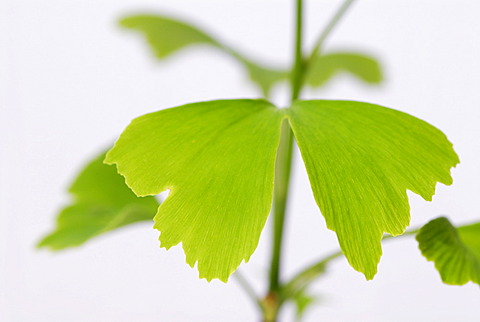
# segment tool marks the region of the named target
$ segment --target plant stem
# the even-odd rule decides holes
[[[281,266],[282,244],[287,206],[290,177],[292,163],[293,135],[288,121],[284,121],[282,125],[280,142],[277,154],[275,169],[274,195],[273,208],[273,241],[268,293],[263,302],[264,312],[264,321],[272,322],[276,320],[280,303],[280,289],[281,285],[280,280]],[[299,98],[301,93],[303,82],[304,63],[302,53],[302,36],[303,14],[303,0],[296,0],[296,23],[294,57],[294,61],[292,69],[291,88],[292,88],[291,101],[292,103]]]
[[[327,37],[328,37],[335,27],[343,17],[355,0],[345,0],[345,1],[338,10],[332,18],[328,23],[325,28],[320,35],[317,40],[308,61],[310,61],[315,58],[320,52],[321,48]]]
[[[280,284],[281,254],[283,234],[286,214],[288,191],[292,159],[293,139],[289,123],[285,120],[282,125],[280,142],[277,154],[277,158],[275,170],[274,199],[273,204],[273,242],[271,264],[270,269],[269,294],[276,294],[279,288]]]
[[[291,85],[292,90],[291,99],[292,103],[300,97],[301,91],[303,86],[304,70],[304,62],[302,50],[303,36],[303,0],[296,0],[296,25],[295,38],[294,61],[292,70]]]

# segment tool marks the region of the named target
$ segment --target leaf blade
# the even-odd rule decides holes
[[[152,50],[158,59],[163,59],[168,57],[180,50],[193,45],[209,45],[217,48],[221,47],[215,39],[195,26],[185,23],[179,20],[163,16],[147,14],[142,14],[124,17],[119,22],[120,26],[141,32],[145,37]]]
[[[105,162],[117,165],[119,173],[125,176],[127,183],[137,195],[153,195],[170,188],[170,195],[159,208],[155,218],[155,227],[161,232],[160,239],[161,247],[169,248],[181,242],[186,255],[187,263],[193,267],[197,262],[200,277],[209,280],[217,278],[225,282],[243,260],[248,261],[256,246],[270,209],[273,191],[274,164],[283,114],[268,102],[261,100],[222,100],[189,104],[145,115],[134,120],[122,134],[112,150],[108,152]],[[162,155],[155,154],[158,149],[162,151]],[[149,139],[153,132],[155,138]]]
[[[419,244],[419,248],[423,256],[429,261],[433,261],[437,270],[440,274],[442,281],[447,284],[454,285],[464,285],[470,281],[480,285],[480,223],[455,228],[446,217],[439,217],[424,225],[417,234],[416,238]]]
[[[273,87],[279,83],[284,81],[289,78],[289,72],[279,69],[270,68],[262,66],[247,60],[243,59],[242,61],[248,73],[250,80],[258,86],[262,92],[265,97],[269,97],[271,91]]]
[[[57,217],[57,224],[54,230],[47,235],[38,243],[38,247],[47,247],[53,250],[61,250],[66,248],[79,246],[99,235],[136,222],[152,220],[158,204],[154,197],[139,198],[126,186],[123,179],[116,171],[114,167],[102,164],[106,153],[102,153],[86,165],[71,185],[69,191],[73,198],[72,203],[61,210]]]
[[[304,316],[308,309],[309,309],[315,304],[319,301],[318,297],[313,296],[308,294],[304,291],[301,292],[296,294],[292,299],[295,304],[296,311],[295,316],[295,320],[298,322],[302,320]]]
[[[312,61],[311,66],[307,74],[306,79],[307,84],[313,87],[320,87],[324,86],[337,75],[344,73],[350,74],[359,80],[371,85],[381,84],[383,77],[382,69],[380,63],[373,57],[364,53],[346,52],[334,52],[319,56],[318,56]]]
[[[267,67],[252,61],[237,51],[222,43],[206,32],[195,26],[186,22],[166,16],[147,14],[140,14],[123,17],[119,22],[120,26],[142,33],[154,54],[157,59],[162,60],[169,57],[179,51],[197,45],[207,45],[215,48],[230,56],[243,65],[251,81],[259,87],[265,97],[268,97],[270,92],[274,85],[287,79],[288,77],[288,72],[278,68]]]
[[[409,207],[406,189],[421,195],[425,200],[431,200],[437,181],[448,185],[452,183],[449,169],[459,162],[451,144],[442,132],[425,122],[407,114],[380,106],[366,103],[343,101],[299,101],[291,107],[289,115],[293,131],[305,163],[315,199],[327,223],[327,227],[336,232],[342,250],[353,268],[363,273],[367,279],[372,279],[376,273],[378,263],[382,253],[380,240],[385,232],[394,235],[402,234],[410,221]]]

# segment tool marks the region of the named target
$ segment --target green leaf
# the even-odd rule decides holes
[[[252,81],[258,85],[261,90],[264,97],[269,97],[271,89],[278,83],[287,80],[289,76],[288,72],[277,69],[263,67],[247,60],[243,61],[247,69],[249,76]]]
[[[304,292],[299,292],[301,293],[297,293],[293,299],[294,302],[296,307],[296,321],[301,321],[306,311],[314,304],[319,300],[315,297],[309,295]]]
[[[197,45],[208,45],[222,51],[242,64],[245,68],[252,82],[256,84],[267,98],[272,87],[279,82],[284,81],[288,76],[288,72],[281,70],[262,66],[253,62],[235,50],[221,43],[197,27],[175,19],[163,16],[143,14],[139,15],[128,16],[120,20],[120,25],[125,28],[132,29],[141,32],[146,38],[157,59],[163,59],[168,57],[178,51],[187,47]]]
[[[436,268],[439,272],[444,283],[452,285],[463,285],[470,281],[480,285],[480,223],[455,228],[446,217],[441,217],[431,221],[421,228],[416,237],[422,254],[430,261],[434,262]]]
[[[53,250],[57,250],[80,245],[94,237],[117,228],[139,221],[151,221],[158,206],[157,202],[154,197],[138,198],[126,185],[122,177],[117,173],[115,168],[102,163],[106,153],[102,154],[89,163],[78,176],[69,190],[74,198],[72,204],[64,208],[58,216],[56,229],[41,240],[37,246],[42,247],[47,247]]]
[[[459,162],[451,144],[442,132],[425,122],[402,112],[371,104],[348,101],[298,101],[290,109],[291,125],[304,161],[316,201],[326,221],[328,228],[336,232],[342,250],[353,268],[363,273],[368,280],[374,277],[382,253],[380,240],[385,232],[394,235],[402,234],[410,221],[409,206],[406,190],[410,190],[420,195],[426,200],[431,200],[435,190],[436,182],[451,184],[450,168]]]
[[[138,196],[155,195],[170,188],[169,195],[159,208],[154,220],[155,226],[161,233],[160,237],[161,247],[169,248],[182,242],[187,262],[192,267],[197,263],[201,278],[227,280],[243,260],[248,261],[257,246],[260,235],[271,207],[276,150],[278,146],[281,123],[285,113],[264,100],[220,100],[190,104],[145,115],[133,120],[107,155],[105,162],[117,165],[118,171],[126,178],[126,182]]]
[[[344,52],[336,52],[318,56],[313,60],[306,78],[309,85],[313,87],[319,87],[324,85],[335,76],[341,73],[347,73],[352,75],[364,82],[370,84],[379,84],[383,79],[381,67],[376,59],[365,54]]]
[[[179,50],[192,45],[197,45],[204,44],[216,47],[221,47],[215,40],[204,32],[193,26],[171,18],[161,16],[144,14],[125,17],[119,22],[122,27],[139,31],[143,33],[154,52],[157,58],[162,59],[167,57]]]

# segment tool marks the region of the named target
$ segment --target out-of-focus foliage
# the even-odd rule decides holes
[[[480,285],[480,223],[476,223],[471,225],[463,226],[457,228],[452,225],[448,219],[444,217],[440,217],[431,221],[421,228],[416,237],[422,254],[430,261],[434,262],[436,268],[439,272],[444,283],[454,285],[463,285],[470,281]]]
[[[296,321],[301,321],[304,315],[308,309],[312,307],[317,301],[317,298],[313,296],[308,295],[304,292],[300,292],[295,295],[293,299],[296,309]]]
[[[73,198],[72,204],[62,209],[58,216],[55,230],[43,238],[39,243],[38,247],[47,247],[53,250],[57,250],[80,245],[94,237],[132,223],[143,221],[151,222],[159,204],[154,197],[139,198],[125,185],[124,178],[119,175],[114,167],[102,163],[105,153],[98,156],[85,167],[74,181],[69,190]]]
[[[184,48],[196,45],[205,45],[213,47],[223,52],[232,57],[242,64],[246,70],[251,81],[257,85],[265,96],[268,96],[271,89],[276,83],[287,78],[288,74],[285,71],[263,66],[248,59],[237,51],[222,43],[199,28],[188,23],[165,16],[145,14],[128,16],[120,20],[120,24],[122,27],[138,31],[144,35],[150,47],[158,59],[163,59]]]
[[[253,83],[257,85],[265,97],[269,96],[270,92],[275,85],[289,79],[290,72],[283,68],[274,68],[260,64],[249,59],[244,55],[194,25],[170,17],[148,14],[126,16],[120,20],[120,25],[125,28],[137,31],[144,35],[150,47],[157,58],[162,59],[166,58],[178,51],[189,47],[201,45],[210,46],[219,50],[230,56],[242,64]],[[313,87],[321,87],[339,73],[348,73],[369,84],[375,85],[380,83],[383,78],[380,64],[372,57],[365,54],[352,52],[337,52],[317,56],[310,62],[309,71],[306,77],[306,83]]]
[[[358,79],[368,84],[376,85],[382,83],[383,77],[381,67],[378,61],[374,58],[366,54],[350,52],[331,52],[314,58],[308,71],[307,76],[307,84],[313,87],[319,87],[323,86],[336,75],[343,73],[353,75]]]

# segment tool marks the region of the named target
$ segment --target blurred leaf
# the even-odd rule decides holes
[[[294,276],[291,280],[287,282],[282,286],[281,293],[283,299],[291,299],[299,294],[303,293],[308,286],[316,279],[323,275],[326,271],[326,267],[331,260],[341,256],[344,253],[337,252],[310,266],[300,272]]]
[[[436,182],[451,184],[450,168],[460,162],[450,143],[442,132],[431,125],[410,115],[395,110],[372,104],[349,101],[298,101],[288,110],[292,128],[303,158],[317,204],[326,220],[327,227],[336,232],[342,250],[352,267],[363,273],[367,279],[372,279],[376,273],[378,263],[382,254],[381,239],[385,232],[394,235],[402,234],[410,222],[410,212],[406,189],[418,194],[426,200],[430,201],[435,191]]]
[[[143,14],[139,15],[128,16],[120,20],[120,25],[125,28],[135,30],[141,32],[146,38],[157,59],[163,59],[184,48],[195,45],[207,45],[215,47],[240,62],[245,68],[252,82],[256,84],[267,98],[271,89],[276,83],[285,80],[288,76],[286,71],[265,67],[253,62],[231,48],[221,43],[205,32],[194,26],[178,20],[164,16]]]
[[[264,96],[265,97],[269,97],[270,92],[274,85],[280,82],[287,80],[289,76],[288,72],[276,69],[272,69],[260,66],[254,63],[246,61],[244,63],[248,71],[250,79],[259,86]]]
[[[187,262],[192,267],[197,263],[201,278],[227,280],[243,260],[248,261],[257,245],[271,207],[276,150],[279,142],[280,128],[285,113],[264,100],[221,100],[189,104],[164,110],[138,117],[125,129],[113,148],[107,154],[105,163],[116,164],[119,172],[125,176],[127,183],[138,196],[157,194],[170,188],[169,195],[159,208],[154,220],[155,226],[160,232],[161,247],[169,248],[182,242]]]
[[[308,295],[304,292],[299,292],[301,293],[297,293],[293,299],[294,302],[296,307],[296,319],[297,321],[301,321],[305,313],[311,306],[317,302],[317,298],[313,296]]]
[[[211,37],[202,31],[195,27],[177,20],[163,16],[149,15],[136,15],[123,18],[119,22],[122,27],[142,32],[153,50],[157,58],[162,59],[167,57],[179,50],[192,45],[205,44],[220,48],[222,47]]]
[[[431,221],[421,228],[416,237],[422,254],[430,261],[434,262],[436,268],[439,272],[444,283],[452,285],[463,285],[470,281],[480,285],[480,223],[455,228],[446,217],[441,217]]]
[[[53,250],[57,250],[80,245],[94,237],[117,228],[139,221],[151,221],[159,204],[154,197],[139,198],[126,186],[124,179],[116,171],[115,167],[109,166],[102,163],[105,153],[103,153],[88,164],[78,176],[69,190],[74,198],[72,204],[64,208],[58,216],[56,229],[40,241],[38,247],[47,247]]]
[[[342,52],[336,52],[318,56],[313,60],[307,75],[306,80],[308,84],[313,87],[319,87],[324,85],[335,76],[341,73],[347,73],[352,75],[364,82],[370,84],[379,84],[383,79],[381,67],[377,60],[374,58],[365,54]]]

